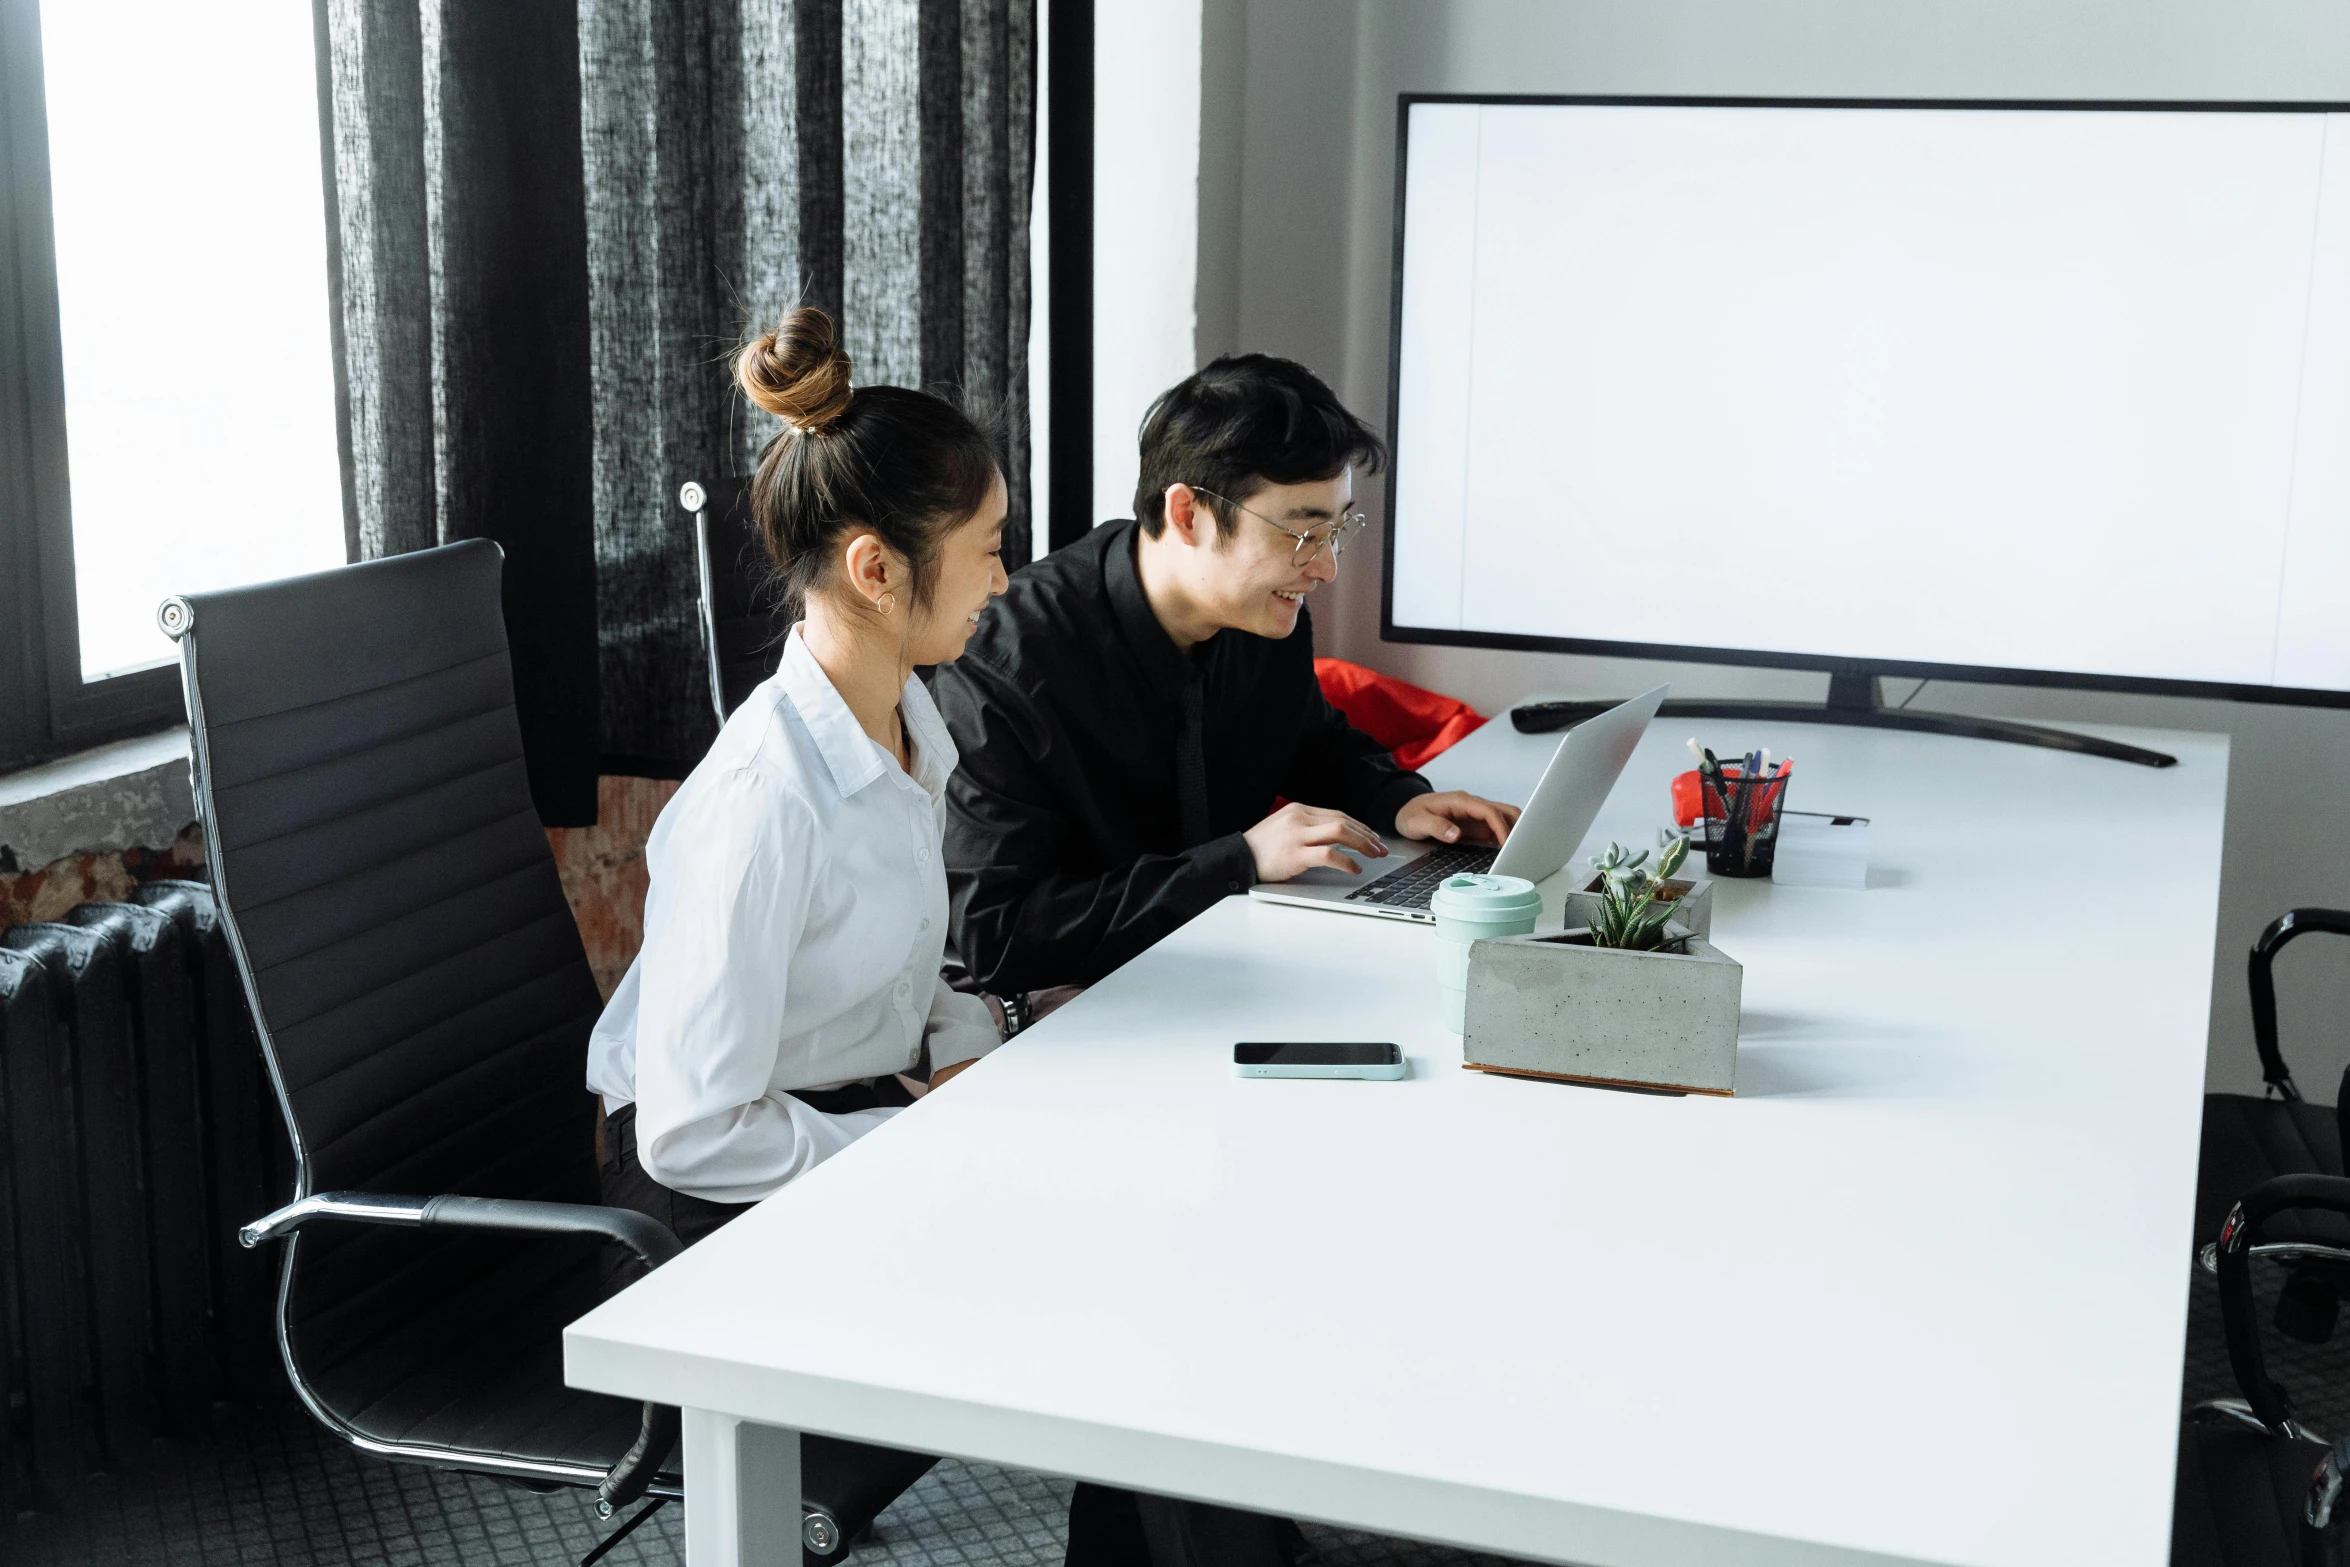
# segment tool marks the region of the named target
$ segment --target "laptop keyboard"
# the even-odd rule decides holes
[[[1489,847],[1455,846],[1437,849],[1348,893],[1347,900],[1394,907],[1427,909],[1435,889],[1448,877],[1466,873],[1482,873],[1490,869],[1499,851]]]

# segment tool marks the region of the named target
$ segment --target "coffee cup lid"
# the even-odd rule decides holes
[[[1465,872],[1446,878],[1431,895],[1430,910],[1439,917],[1486,921],[1514,919],[1539,912],[1542,899],[1533,882],[1520,877]]]

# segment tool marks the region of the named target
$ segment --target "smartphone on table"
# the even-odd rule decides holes
[[[1397,1044],[1389,1042],[1241,1042],[1234,1045],[1234,1071],[1238,1076],[1268,1078],[1343,1078],[1395,1080],[1406,1076],[1407,1061]]]

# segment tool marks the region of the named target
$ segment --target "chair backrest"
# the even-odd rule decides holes
[[[721,725],[758,684],[774,674],[792,618],[769,558],[750,517],[748,478],[723,477],[686,485],[679,496],[695,527],[700,589],[700,614],[711,699]]]
[[[583,1084],[586,1038],[602,1004],[526,783],[500,595],[502,552],[488,541],[472,541],[299,578],[167,601],[159,618],[180,641],[197,797],[218,899],[295,1149],[298,1189],[597,1200],[592,1101]],[[431,1235],[376,1230],[294,1242],[281,1295],[288,1324],[334,1312],[340,1333],[365,1332],[343,1304],[373,1293],[393,1322],[415,1295],[465,1285]]]

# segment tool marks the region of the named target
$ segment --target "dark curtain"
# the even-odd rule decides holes
[[[695,570],[689,525],[675,498],[684,481],[750,470],[775,425],[728,394],[726,350],[795,300],[821,305],[839,318],[858,380],[949,389],[1002,420],[1004,465],[1013,490],[1009,558],[1026,560],[1029,517],[1025,366],[1029,308],[1027,258],[1034,113],[1033,0],[579,0],[596,410],[595,509],[602,644],[602,734],[612,769],[658,773],[690,765],[713,734],[693,607]]]
[[[593,417],[577,37],[569,0],[500,0],[499,5],[418,5],[415,0],[327,0],[325,11],[352,501],[363,559],[479,536],[501,544],[517,703],[534,801],[550,826],[595,821],[599,706],[592,477]]]
[[[354,514],[363,558],[481,535],[506,547],[509,623],[535,799],[550,826],[592,822],[597,771],[682,775],[713,735],[699,638],[691,528],[675,497],[684,481],[748,470],[774,425],[730,396],[725,354],[746,329],[802,299],[837,313],[860,380],[949,389],[998,419],[1013,505],[1007,557],[1028,558],[1028,213],[1033,164],[1035,0],[498,0],[324,0]]]

